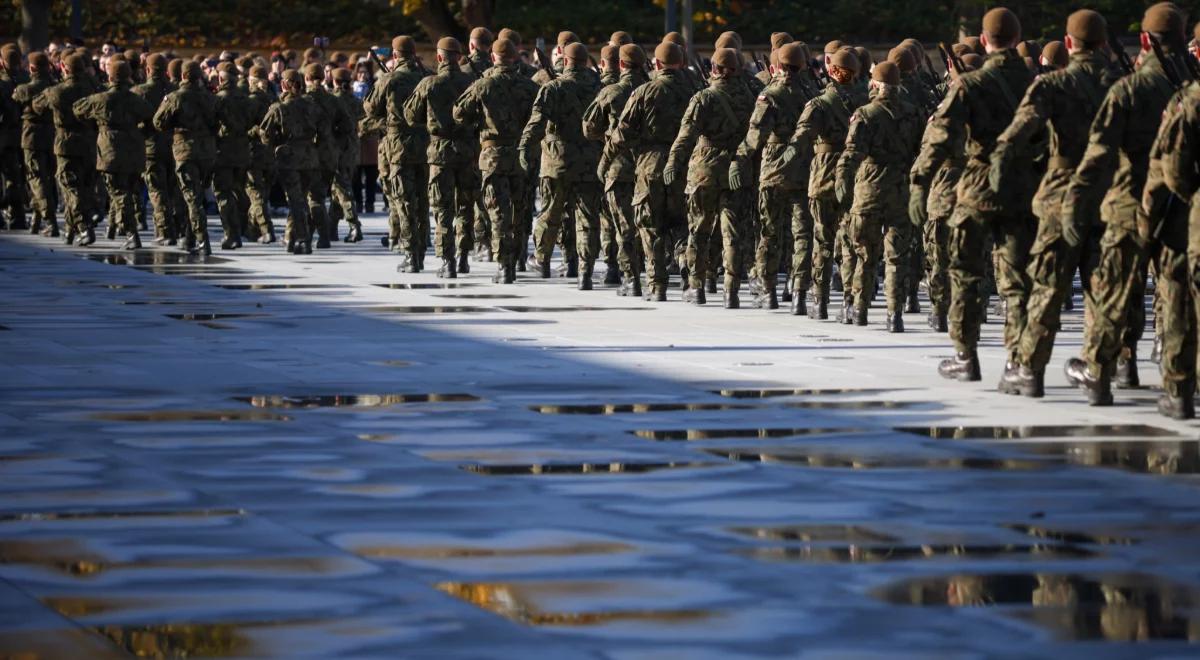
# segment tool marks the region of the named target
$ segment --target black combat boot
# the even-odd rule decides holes
[[[704,289],[701,287],[691,287],[684,292],[683,297],[683,302],[698,305],[702,305],[706,304],[706,295]]]
[[[141,249],[142,245],[139,234],[135,231],[130,234],[124,244],[122,249],[129,250]]]
[[[806,315],[812,318],[814,308],[806,307],[806,296],[798,291],[793,292],[789,308],[790,314],[794,316],[802,316]],[[813,294],[809,293],[807,302],[811,303],[813,299]]]
[[[457,273],[455,260],[452,256],[451,258],[443,259],[443,262],[437,273],[437,278],[452,279],[457,279]]]
[[[117,227],[115,222],[110,219],[107,225],[106,234],[106,238],[109,240],[115,240],[117,233]]]
[[[954,357],[941,361],[938,368],[939,373],[943,378],[965,382],[981,381],[981,373],[977,354],[972,351],[968,353],[959,353]]]
[[[37,235],[41,230],[42,222],[42,218],[35,215],[32,221],[29,226],[28,230],[30,235]]]
[[[832,291],[839,292],[844,292],[844,287],[842,278],[839,271],[833,271],[831,278],[830,287]]]
[[[470,270],[468,255],[464,252],[458,256],[457,267],[457,272],[461,274],[468,274]]]
[[[220,245],[220,250],[231,250],[235,248],[235,243],[234,239],[227,234]]]
[[[202,256],[211,256],[212,252],[210,242],[206,239],[195,246],[195,253]]]
[[[538,269],[539,277],[543,279],[547,279],[551,277],[551,267],[548,259],[544,262],[538,262]]]
[[[724,293],[724,305],[725,309],[736,309],[740,308],[740,303],[738,291],[740,283],[735,276],[727,274],[724,279],[725,292]],[[708,293],[716,293],[715,277],[710,280],[711,286]]]
[[[642,287],[641,276],[635,275],[628,278],[631,288],[630,293],[630,297],[642,297],[643,293]]]
[[[56,220],[50,219],[47,226],[42,235],[47,237],[56,238],[60,236],[60,232],[58,224]]]
[[[1016,388],[1011,386],[1011,375],[1019,368],[1018,364],[1011,360],[1007,360],[1005,364],[1003,373],[997,387],[998,392],[1011,395],[1016,395],[1020,393]]]
[[[1089,406],[1111,406],[1113,402],[1110,380],[1103,376],[1098,377],[1092,374],[1088,364],[1080,358],[1070,358],[1064,367],[1065,375],[1070,383],[1078,387],[1087,394]]]
[[[712,294],[716,294],[718,291],[715,275],[711,275],[705,278],[705,289],[707,293]]]
[[[936,309],[929,314],[927,321],[930,328],[938,332],[948,332],[948,322],[947,315],[939,313]]]
[[[1180,388],[1179,396],[1173,396],[1167,393],[1162,394],[1158,401],[1158,411],[1164,416],[1178,420],[1187,420],[1195,418],[1195,396],[1194,385],[1185,385]]]
[[[75,241],[76,237],[76,233],[74,227],[70,225],[67,225],[63,239],[64,245],[72,245]]]
[[[622,280],[619,268],[614,260],[608,260],[606,263],[606,272],[604,280],[604,284],[609,285],[620,285]]]
[[[83,234],[77,244],[81,246],[89,246],[95,243],[96,239],[95,231],[93,227],[90,226],[85,229]]]
[[[1035,372],[1031,367],[1017,364],[1013,369],[1006,371],[1003,378],[1004,382],[1002,391],[1012,394],[1017,394],[1030,398],[1042,398],[1044,394],[1044,372]]]
[[[840,320],[844,324],[849,325],[853,325],[855,320],[855,306],[852,299],[847,297],[848,298],[844,298],[843,307]]]
[[[794,293],[791,277],[787,277],[784,281],[784,286],[783,290],[780,294],[779,299],[782,302],[786,302],[790,303],[793,299],[793,296],[798,294]],[[802,292],[800,292],[801,296],[802,298]]]
[[[593,289],[594,262],[585,262],[581,271],[578,277],[578,290],[583,291],[589,291]]]
[[[887,330],[891,333],[904,333],[904,328],[902,314],[898,313],[889,313],[887,317]]]
[[[492,282],[498,284],[503,283],[507,276],[507,268],[505,264],[498,264],[497,269],[495,273],[492,278]]]
[[[568,258],[567,263],[567,267],[565,273],[565,277],[572,279],[579,277],[579,263],[578,256],[575,255]]]
[[[383,235],[380,239],[381,246],[388,249],[392,249],[393,245],[389,235]]]
[[[1114,378],[1114,383],[1118,389],[1136,389],[1140,387],[1140,377],[1137,369],[1136,354],[1132,351],[1128,357],[1120,357],[1117,361],[1116,372]]]
[[[413,252],[406,253],[406,260],[405,264],[407,273],[420,273],[420,267],[419,256]]]
[[[655,286],[651,289],[648,289],[652,296],[654,302],[667,302],[667,296],[666,285],[662,286]]]
[[[517,278],[517,269],[516,264],[515,262],[509,263],[505,266],[503,282],[505,284],[512,284],[516,282]]]
[[[854,324],[858,326],[864,326],[868,325],[868,320],[869,304],[861,300],[854,310]]]

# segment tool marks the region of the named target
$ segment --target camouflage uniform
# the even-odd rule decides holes
[[[249,91],[250,113],[253,122],[248,132],[251,139],[251,155],[245,185],[246,195],[249,203],[246,220],[257,228],[261,242],[268,243],[275,241],[275,230],[272,222],[269,201],[270,192],[275,180],[274,150],[263,142],[259,128],[274,100],[266,88]]]
[[[633,206],[635,168],[632,156],[627,148],[617,147],[616,142],[621,113],[634,91],[647,82],[648,78],[641,68],[623,70],[618,81],[604,88],[585,111],[583,123],[584,135],[590,139],[603,142],[603,151],[597,173],[604,187],[607,210],[612,218],[617,240],[617,262],[623,275],[623,283],[619,295],[640,295],[640,274],[643,264],[639,263],[639,242]]]
[[[35,74],[30,81],[17,87],[12,98],[22,111],[21,147],[24,151],[24,162],[30,196],[33,219],[31,231],[37,231],[41,224],[45,222],[47,235],[58,236],[54,182],[54,148],[55,134],[53,118],[49,113],[39,113],[34,110],[33,101],[40,94],[54,85],[49,76]]]
[[[518,230],[514,225],[519,199],[527,183],[520,166],[517,148],[521,132],[528,122],[534,98],[538,91],[537,85],[523,75],[514,62],[492,67],[487,76],[473,83],[456,102],[453,111],[454,120],[469,129],[479,131],[481,149],[478,163],[483,177],[484,204],[491,222],[492,249],[500,266],[495,280],[511,283],[515,280],[516,261],[521,247],[517,242]]]
[[[66,239],[70,242],[78,235],[87,235],[86,243],[94,240],[90,225],[95,173],[96,135],[93,129],[74,115],[73,106],[76,101],[92,93],[92,86],[83,75],[69,76],[62,82],[42,92],[33,102],[34,113],[53,114],[55,133],[53,150],[57,163],[56,177],[62,198]]]
[[[126,246],[141,246],[137,239],[138,223],[135,195],[139,176],[145,167],[144,139],[143,126],[151,120],[155,110],[142,98],[131,91],[131,79],[117,79],[107,91],[77,100],[73,105],[73,112],[78,119],[96,123],[98,127],[96,167],[103,175],[110,198],[110,223],[119,225],[132,242]]]
[[[152,129],[146,137],[144,145],[145,165],[142,175],[153,210],[153,219],[156,235],[161,243],[175,244],[176,239],[185,235],[184,218],[177,216],[180,193],[174,167],[171,145],[171,133]],[[165,97],[177,88],[168,80],[165,71],[157,71],[145,82],[135,87],[133,91],[148,103],[156,112]]]
[[[258,133],[262,142],[272,147],[278,182],[286,196],[289,210],[284,237],[288,250],[310,252],[309,208],[305,192],[311,187],[311,176],[318,166],[316,147],[317,131],[321,113],[307,98],[295,92],[284,92],[269,109],[259,126]]]
[[[213,189],[224,233],[223,249],[240,246],[246,220],[242,210],[250,205],[243,205],[242,198],[246,195],[244,182],[251,158],[249,129],[255,125],[254,104],[237,86],[237,77],[228,77],[218,90],[216,107],[218,123],[217,144],[217,156],[213,176]]]
[[[956,190],[957,206],[949,221],[950,271],[952,295],[949,313],[951,336],[963,363],[974,360],[984,308],[983,285],[988,243],[994,241],[998,285],[1007,302],[1008,319],[1005,328],[1005,346],[1013,352],[1019,332],[1024,325],[1024,310],[1029,288],[1024,270],[1033,236],[1026,209],[1017,207],[1034,185],[1028,171],[1015,173],[1004,192],[995,194],[988,185],[989,158],[997,138],[1010,123],[1032,75],[1014,48],[994,53],[980,70],[968,72],[960,77],[930,121],[922,151],[912,171],[914,185],[925,190],[944,161],[953,156],[951,149],[965,137],[967,160]],[[974,370],[969,379],[978,379]]]
[[[339,146],[337,164],[332,183],[332,202],[329,209],[331,238],[336,241],[338,233],[337,228],[340,221],[344,218],[351,229],[344,239],[347,242],[361,240],[361,224],[356,212],[352,181],[361,159],[361,146],[359,126],[364,116],[363,104],[350,90],[339,85],[333,92],[333,96],[344,106],[348,122],[342,131],[334,136]]]
[[[668,249],[667,222],[669,188],[663,183],[662,174],[671,147],[694,89],[690,80],[680,69],[662,69],[652,80],[633,91],[621,114],[612,145],[616,149],[629,149],[634,159],[636,171],[633,201],[636,221],[642,241],[651,293],[659,300],[665,300],[668,278],[667,269]]]
[[[386,132],[380,143],[380,168],[390,209],[390,243],[393,250],[407,252],[409,270],[419,272],[426,247],[424,243],[428,232],[428,213],[422,214],[422,199],[428,200],[427,189],[428,177],[426,161],[427,137],[424,127],[409,126],[404,119],[403,106],[417,85],[429,73],[413,58],[405,58],[398,61],[393,70],[376,84],[364,105],[366,116],[384,122]]]
[[[782,249],[781,240],[790,227],[793,236],[806,236],[810,242],[812,233],[812,217],[808,209],[808,198],[805,189],[809,175],[810,160],[806,158],[786,158],[790,139],[803,108],[810,98],[800,83],[800,72],[785,72],[775,78],[758,97],[745,139],[739,147],[735,163],[739,172],[751,173],[753,157],[760,156],[762,163],[758,181],[758,201],[761,224],[755,257],[755,268],[769,307],[775,307],[776,275]],[[793,264],[791,289],[801,310],[810,282],[811,264],[805,249],[805,259]]]
[[[1131,358],[1145,323],[1143,302],[1147,263],[1146,244],[1149,238],[1148,218],[1142,208],[1143,189],[1146,185],[1150,154],[1162,116],[1174,91],[1159,59],[1152,53],[1143,53],[1137,71],[1111,86],[1094,120],[1082,162],[1075,171],[1063,199],[1062,219],[1080,238],[1087,232],[1096,204],[1100,202],[1100,220],[1104,223],[1099,261],[1092,276],[1091,290],[1085,298],[1092,323],[1085,331],[1081,354],[1089,376],[1103,385],[1093,392],[1092,404],[1111,404],[1110,382],[1119,358]]]
[[[949,154],[936,171],[928,187],[925,199],[918,201],[920,208],[925,209],[925,217],[921,219],[922,245],[925,258],[925,271],[931,308],[929,321],[932,328],[945,333],[950,302],[949,273],[949,220],[957,204],[957,187],[965,162],[964,151],[965,137],[959,135],[957,144],[950,149]],[[928,123],[923,135],[920,152],[924,152],[929,142],[939,133],[928,129]],[[913,192],[925,192],[924,188]],[[920,166],[919,161],[914,167]]]
[[[830,290],[830,278],[834,256],[841,253],[841,246],[837,245],[836,238],[843,213],[835,194],[835,168],[841,153],[844,149],[850,118],[859,105],[857,98],[850,93],[849,86],[831,80],[821,95],[811,100],[805,105],[791,138],[792,149],[788,156],[803,163],[811,160],[808,182],[808,196],[813,226],[813,232],[806,232],[803,225],[793,225],[793,271],[798,279],[803,277],[800,272],[806,264],[811,263],[811,278],[814,289],[810,298],[812,305],[809,313],[815,318],[819,309],[824,309],[828,303]],[[816,245],[811,244],[815,233]]]
[[[857,305],[857,324],[864,325],[875,285],[881,247],[885,263],[884,289],[889,321],[889,330],[902,331],[901,315],[907,292],[905,288],[911,225],[907,213],[907,174],[919,147],[924,123],[922,110],[906,100],[898,87],[887,86],[876,89],[870,103],[858,109],[851,119],[845,148],[837,164],[835,177],[838,201],[845,207],[847,199],[854,198],[849,213],[849,232],[858,256],[855,271],[843,274],[844,284]]]
[[[190,234],[187,243],[202,251],[210,250],[204,201],[205,191],[209,186],[217,153],[215,135],[218,129],[216,99],[199,80],[184,80],[178,89],[166,96],[153,118],[156,130],[173,133],[173,154],[180,190],[187,208],[190,224]]]
[[[468,158],[472,179],[463,185],[474,190],[474,202],[469,215],[459,213],[455,218],[455,226],[468,227],[464,223],[470,223],[470,230],[456,233],[456,239],[459,243],[459,247],[469,251],[476,248],[482,257],[490,253],[492,248],[490,219],[482,204],[482,196],[479,192],[482,178],[478,168],[479,150],[478,135],[469,141],[471,150]],[[487,75],[493,66],[488,54],[477,51],[469,56],[462,67],[463,72],[470,74],[472,82]],[[521,71],[528,69],[526,77],[531,78],[537,70],[521,61],[518,65]]]
[[[25,194],[26,179],[23,172],[22,143],[22,112],[14,98],[14,93],[17,86],[28,81],[26,76],[12,75],[21,73],[4,70],[0,72],[0,187],[3,194],[3,207],[8,210],[9,229],[22,229],[26,227],[25,222],[26,203]]]
[[[1039,221],[1037,235],[1032,247],[1028,272],[1031,282],[1025,325],[1019,329],[1015,361],[1042,375],[1050,357],[1064,302],[1071,295],[1074,273],[1081,260],[1081,248],[1069,245],[1062,237],[1060,214],[1063,197],[1087,146],[1089,121],[1098,111],[1110,81],[1107,77],[1108,64],[1098,52],[1082,51],[1073,54],[1067,68],[1038,76],[1029,88],[1009,127],[999,137],[991,157],[993,180],[1003,183],[1013,169],[1029,167],[1021,158],[1039,132],[1049,125],[1051,133],[1048,167],[1033,201],[1033,210]],[[1091,271],[1090,259],[1085,253],[1083,276],[1086,289]],[[1095,234],[1088,226],[1077,228],[1090,237]]]
[[[321,117],[317,125],[317,166],[311,175],[307,195],[309,207],[309,227],[310,237],[315,232],[318,238],[316,248],[328,248],[335,231],[326,208],[329,191],[339,164],[340,152],[344,135],[354,130],[353,123],[344,104],[318,84],[310,83],[305,97],[319,109]]]
[[[540,89],[534,101],[531,115],[522,135],[519,148],[523,163],[532,164],[535,149],[540,145],[540,185],[542,209],[534,224],[535,260],[542,265],[544,275],[548,275],[548,263],[561,230],[564,234],[564,261],[578,259],[582,267],[579,274],[581,288],[590,288],[593,269],[599,246],[599,212],[601,189],[595,172],[599,161],[599,147],[585,138],[582,131],[584,112],[596,95],[597,89],[592,86],[593,77],[582,76],[583,69],[571,67]],[[573,236],[575,245],[569,245]],[[572,219],[564,224],[564,218]]]
[[[471,76],[449,62],[439,64],[437,74],[421,81],[404,105],[405,120],[410,125],[424,127],[430,138],[426,159],[429,166],[429,180],[430,200],[436,226],[435,254],[447,262],[447,275],[455,275],[460,268],[453,265],[457,251],[460,256],[458,266],[466,266],[465,258],[471,249],[478,180],[476,159],[479,145],[474,139],[474,131],[455,122],[453,115],[454,104],[472,83]]]

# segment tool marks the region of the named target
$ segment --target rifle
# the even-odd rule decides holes
[[[368,50],[370,58],[373,60],[376,65],[380,69],[382,73],[389,73],[389,70],[386,64],[380,59],[378,55],[373,48]]]
[[[536,45],[534,49],[535,58],[540,69],[546,72],[552,81],[557,78],[557,73],[553,68],[552,62],[540,44],[541,40],[539,37],[539,45]]]
[[[1133,64],[1128,54],[1121,45],[1118,36],[1111,25],[1109,27],[1109,40],[1110,50],[1112,50],[1125,75],[1133,74],[1134,70]]]
[[[751,56],[753,61],[759,72],[766,71],[767,69],[763,62],[758,55],[756,51],[750,51]]]
[[[829,84],[830,80],[827,72],[818,59],[812,59],[809,63],[810,71],[818,84],[825,86]]]
[[[697,71],[706,86],[709,82],[709,70],[704,67],[704,63],[697,54],[694,58],[694,65],[697,69]]]
[[[954,77],[961,76],[965,68],[962,62],[944,42],[939,42],[939,50],[946,62],[947,67]]]

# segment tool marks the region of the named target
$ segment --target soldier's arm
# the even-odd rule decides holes
[[[367,117],[379,121],[385,120],[386,108],[385,92],[389,78],[385,77],[377,81],[377,83],[372,87],[364,101],[364,111]]]
[[[739,147],[736,156],[740,160],[746,160],[756,157],[765,145],[767,140],[774,130],[776,122],[777,110],[766,94],[760,94],[757,100],[754,111],[750,119],[748,132]]]
[[[428,85],[423,81],[409,98],[405,102],[403,106],[403,112],[405,120],[409,125],[416,126],[424,126],[426,123],[426,104]]]
[[[1194,99],[1187,99],[1181,112],[1177,113],[1178,128],[1171,133],[1169,141],[1165,142],[1162,157],[1162,170],[1165,183],[1172,192],[1184,199],[1191,199],[1200,188],[1200,174],[1197,170],[1197,159],[1200,155],[1197,151],[1200,138],[1200,107]],[[1163,137],[1161,131],[1167,129],[1165,123],[1159,134]]]
[[[603,140],[608,126],[607,111],[611,96],[610,91],[606,89],[601,92],[588,106],[584,113],[582,123],[582,130],[585,137],[590,140],[595,141]]]
[[[540,145],[546,131],[546,125],[548,121],[548,116],[552,111],[552,102],[551,88],[547,86],[541,88],[538,92],[532,107],[532,112],[523,130],[518,149],[522,157],[530,162],[535,161],[534,152]]]
[[[806,104],[798,120],[789,145],[797,151],[803,152],[809,149],[815,140],[822,134],[828,123],[828,117],[824,105],[815,99]]]
[[[163,99],[158,109],[155,113],[152,121],[156,130],[161,131],[167,131],[173,129],[173,112],[174,100],[173,96],[169,95]]]
[[[864,120],[860,109],[851,117],[849,131],[847,136],[845,149],[840,156],[835,169],[835,188],[839,201],[848,200],[853,189],[855,178],[860,165],[868,155],[866,151],[870,129],[869,124]]]
[[[1052,95],[1044,79],[1038,77],[1028,89],[1009,126],[999,137],[991,157],[992,166],[1002,175],[1008,173],[1019,154],[1024,153],[1033,137],[1044,127],[1050,116]]]
[[[471,85],[454,104],[452,115],[456,123],[473,129],[478,126],[480,114],[479,90],[484,79],[480,79]]]
[[[643,103],[647,94],[644,90],[649,88],[649,84],[641,86],[631,94],[620,114],[616,128],[612,137],[613,147],[617,149],[624,148],[633,149],[638,142],[644,123],[644,114]]]
[[[1111,88],[1092,123],[1088,145],[1081,161],[1073,175],[1064,198],[1063,218],[1078,219],[1074,216],[1087,208],[1094,208],[1103,196],[1119,163],[1119,151],[1128,121],[1128,109],[1124,101],[1125,94],[1119,85]]]
[[[72,111],[79,120],[84,121],[94,122],[98,105],[96,96],[92,95],[81,98],[75,101],[72,106]]]
[[[670,149],[666,169],[673,169],[678,172],[683,170],[691,155],[700,136],[700,123],[703,113],[705,95],[698,94],[693,96],[683,116],[680,128]]]
[[[32,99],[32,104],[34,112],[40,115],[43,114],[52,113],[53,110],[52,95],[49,90],[53,88],[48,88]]]
[[[923,186],[927,185],[944,161],[954,156],[954,145],[961,144],[959,137],[963,133],[968,116],[964,87],[956,82],[926,126],[921,151],[911,171],[912,183]]]

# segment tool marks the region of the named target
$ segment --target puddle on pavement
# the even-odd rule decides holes
[[[907,401],[796,401],[780,403],[780,407],[787,408],[813,410],[882,410],[907,409],[935,405],[931,402]]]
[[[1081,641],[1089,640],[1118,642],[1168,640],[1200,643],[1200,590],[1152,576],[1135,574],[1087,575],[1044,573],[1017,574],[966,574],[909,579],[873,591],[876,598],[891,604],[940,607],[973,607],[996,608],[997,613],[1043,627],[1061,639]]]
[[[452,299],[480,299],[484,300],[501,299],[521,299],[526,297],[513,294],[436,294],[432,297]]]
[[[7,660],[39,660],[43,658],[86,658],[90,660],[106,660],[112,658],[128,658],[127,654],[116,649],[105,639],[79,628],[31,629],[25,629],[0,631],[0,658]],[[176,657],[163,655],[157,657]]]
[[[90,627],[92,631],[103,636],[124,651],[138,657],[173,658],[204,657],[251,657],[266,650],[256,650],[251,640],[242,634],[243,624],[213,623],[185,623],[180,624],[130,625],[111,625]]]
[[[498,311],[494,308],[466,306],[371,306],[358,308],[358,311],[376,313],[434,314],[477,313]]]
[[[766,527],[732,527],[728,530],[740,535],[762,540],[810,542],[877,543],[897,543],[901,540],[893,535],[856,525],[781,525]]]
[[[863,433],[868,429],[808,427],[810,428],[767,428],[745,429],[650,429],[627,431],[631,434],[641,438],[659,441],[679,441],[692,440],[757,438],[777,438],[834,434]]]
[[[230,290],[305,290],[328,289],[345,289],[350,288],[346,285],[328,284],[302,284],[255,283],[251,284],[220,284],[214,285],[220,288]]]
[[[1016,446],[1021,450],[1038,455],[1061,457],[1071,464],[1116,469],[1135,473],[1159,475],[1192,475],[1200,473],[1200,441],[1180,442],[1176,443],[1147,442],[1103,441],[1099,442],[1075,442],[1023,443]]]
[[[808,467],[862,470],[905,469],[1009,471],[1040,470],[1058,466],[1059,462],[1050,460],[972,457],[870,456],[856,456],[848,454],[809,452],[785,449],[736,449],[714,448],[703,450],[708,454],[740,462],[776,463]]]
[[[1145,425],[1033,425],[1029,426],[971,426],[955,427],[951,426],[929,427],[895,427],[896,431],[937,439],[1015,439],[1038,438],[1079,437],[1128,437],[1135,438],[1158,437],[1180,437],[1177,433],[1166,429]]]
[[[625,553],[635,551],[635,547],[624,543],[614,542],[579,542],[552,545],[497,548],[463,545],[403,545],[394,543],[350,545],[348,549],[360,556],[371,559],[425,560],[514,558],[533,557],[559,557]]]
[[[1004,527],[1031,537],[1040,538],[1071,544],[1116,545],[1133,545],[1139,543],[1139,539],[1132,536],[1101,531],[1095,531],[1056,529],[1020,523],[1002,525]]]
[[[598,581],[555,581],[507,583],[461,582],[443,582],[435,586],[439,590],[492,613],[528,626],[592,626],[626,622],[665,624],[682,624],[706,619],[716,614],[711,610],[690,607],[668,608],[648,608],[645,604],[658,602],[653,589],[641,589],[636,581]]]
[[[218,422],[237,421],[292,421],[291,417],[281,414],[255,410],[163,410],[159,411],[93,413],[89,418],[97,420],[119,422],[201,422],[214,421]]]
[[[841,547],[819,546],[756,548],[744,550],[739,553],[759,560],[787,562],[837,563],[875,563],[932,560],[980,560],[1029,558],[1038,560],[1053,559],[1081,559],[1097,556],[1093,551],[1068,545],[871,545],[855,544]]]
[[[372,286],[391,289],[422,290],[456,289],[463,288],[480,286],[479,284],[465,283],[373,283]]]
[[[326,408],[349,407],[383,407],[402,404],[456,402],[476,402],[481,400],[479,397],[464,393],[414,393],[410,394],[349,394],[327,395],[282,395],[239,397],[232,398],[259,408]]]
[[[198,509],[194,510],[111,511],[80,511],[17,513],[0,513],[0,523],[11,522],[64,521],[111,520],[130,520],[135,519],[158,520],[169,520],[195,518],[218,518],[241,517],[247,515],[247,511],[240,509]]]
[[[543,414],[572,415],[594,415],[637,414],[662,412],[741,410],[755,409],[759,407],[751,404],[708,403],[681,403],[665,402],[661,403],[601,404],[565,404],[559,405],[549,404],[529,406],[530,410]]]
[[[89,253],[82,255],[85,259],[113,265],[147,266],[152,265],[183,265],[228,263],[230,259],[212,256],[193,255],[180,251],[165,251],[143,250],[141,251],[114,253]]]
[[[176,320],[187,321],[207,322],[231,319],[256,318],[268,317],[271,314],[259,313],[195,313],[166,314],[165,316]]]
[[[571,306],[555,307],[533,306],[523,306],[503,305],[496,308],[505,311],[523,313],[544,313],[567,312],[620,311],[646,311],[654,308],[646,307],[610,307],[588,306]]]
[[[819,396],[853,394],[876,394],[884,392],[901,391],[897,389],[871,388],[768,388],[762,389],[743,388],[739,389],[730,389],[710,390],[710,392],[728,398],[752,399],[798,396]]]
[[[544,475],[550,476],[559,475],[639,474],[668,470],[691,469],[716,467],[721,464],[710,462],[676,462],[623,462],[601,463],[561,463],[539,464],[469,464],[459,465],[460,469],[481,475],[498,476]]]

